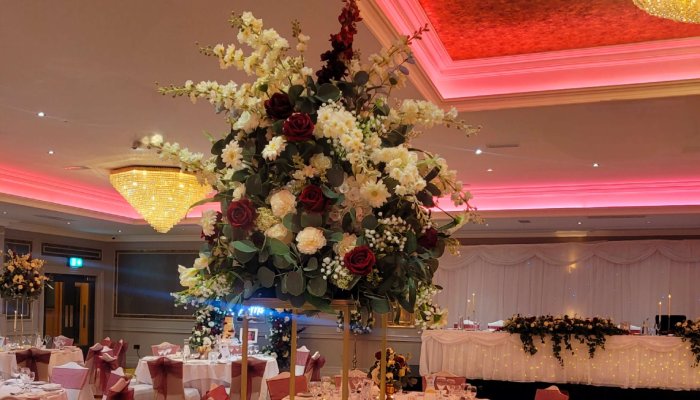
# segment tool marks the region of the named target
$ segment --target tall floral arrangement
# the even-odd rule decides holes
[[[263,347],[262,353],[275,357],[280,370],[288,370],[290,366],[292,326],[290,317],[292,310],[286,309],[273,310],[267,317],[270,328],[269,344]],[[297,329],[297,334],[304,330],[305,328]]]
[[[207,305],[198,309],[194,314],[195,320],[195,324],[192,330],[192,334],[190,337],[190,346],[202,347],[211,349],[216,343],[223,333],[226,312],[217,306]]]
[[[339,20],[342,29],[331,37],[331,49],[322,55],[323,67],[315,72],[305,64],[308,38],[296,22],[292,24],[295,55],[289,41],[248,12],[230,18],[239,44],[220,44],[200,48],[203,54],[216,58],[223,69],[234,68],[245,72],[253,81],[244,83],[204,81],[160,88],[163,94],[210,102],[230,122],[230,133],[212,140],[211,156],[192,152],[159,136],[146,138],[144,142],[218,190],[212,200],[220,203],[222,212],[205,211],[201,223],[206,246],[192,268],[180,267],[180,279],[186,289],[176,295],[178,303],[194,305],[222,299],[237,303],[261,289],[269,289],[275,296],[296,306],[307,303],[327,312],[332,299],[352,297],[362,306],[384,314],[394,303],[413,313],[422,291],[434,291],[433,276],[445,248],[455,251],[459,242],[450,236],[465,223],[476,218],[469,202],[470,196],[443,158],[410,145],[423,129],[445,124],[471,134],[476,130],[457,118],[456,110],[445,111],[424,100],[391,101],[390,92],[405,85],[413,57],[409,46],[428,28],[422,28],[362,62],[352,43],[361,17],[355,0],[345,0]],[[440,197],[448,197],[462,212],[445,214],[448,222],[438,223],[430,214]],[[245,45],[253,51],[244,54]]]
[[[387,386],[392,385],[397,390],[410,385],[415,385],[418,379],[408,376],[411,371],[407,361],[410,359],[410,355],[404,355],[397,353],[392,347],[387,347],[384,353],[387,362],[385,379]],[[380,364],[382,351],[375,352],[375,361],[369,370],[368,377],[372,379],[376,385],[380,385]]]
[[[371,333],[375,324],[375,319],[372,312],[368,312],[366,318],[363,318],[363,314],[361,310],[350,309],[350,313],[349,326],[350,332],[356,335]],[[342,332],[344,328],[344,315],[343,311],[338,311],[336,318],[336,328],[337,332]]]
[[[44,274],[42,270],[46,260],[34,258],[29,254],[19,255],[10,250],[6,257],[0,277],[0,294],[3,299],[23,299],[36,300],[41,294],[44,286],[48,279]]]

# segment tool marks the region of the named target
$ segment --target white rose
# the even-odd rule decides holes
[[[279,218],[282,218],[288,214],[296,210],[296,198],[292,193],[285,189],[283,189],[273,194],[270,198],[270,204],[273,215]]]
[[[326,245],[326,239],[322,230],[314,227],[307,227],[297,234],[296,240],[299,251],[304,254],[315,254],[319,250]]]
[[[205,210],[202,214],[200,221],[200,224],[202,228],[202,231],[205,236],[210,236],[215,233],[216,211],[212,210]]]
[[[280,240],[286,244],[290,244],[293,238],[292,232],[287,229],[282,223],[278,223],[269,228],[265,231],[265,235],[268,237]]]

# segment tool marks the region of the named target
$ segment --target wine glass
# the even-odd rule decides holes
[[[467,388],[467,398],[471,400],[472,400],[476,399],[477,393],[477,387],[473,385],[468,385]]]
[[[313,397],[314,398],[316,398],[321,392],[322,387],[320,382],[310,382],[308,386],[309,390]]]
[[[321,379],[322,392],[324,396],[328,396],[330,392],[332,384],[332,381],[330,376],[322,376]]]
[[[435,380],[435,387],[438,391],[439,395],[442,396],[443,392],[447,385],[447,380],[445,377],[437,376]]]

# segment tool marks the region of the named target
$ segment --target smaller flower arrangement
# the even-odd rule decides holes
[[[440,308],[439,306],[433,303],[433,297],[442,289],[435,285],[425,285],[419,284],[417,292],[415,317],[415,322],[418,327],[424,330],[440,329],[447,325],[448,319],[448,310]]]
[[[350,332],[357,335],[371,333],[375,324],[374,314],[368,311],[366,320],[363,320],[363,312],[356,310],[350,310],[350,322],[349,324]],[[342,332],[344,328],[344,312],[338,311],[336,320],[338,332]]]
[[[41,272],[46,260],[31,258],[31,254],[19,255],[10,250],[7,254],[7,257],[0,275],[0,296],[5,299],[24,299],[35,300],[41,295],[44,285],[49,279]]]
[[[700,318],[693,320],[687,320],[681,323],[681,322],[676,323],[676,329],[674,332],[675,336],[680,337],[684,342],[689,341],[690,343],[690,349],[695,358],[693,365],[693,367],[697,367],[700,363]]]
[[[563,367],[564,363],[561,353],[562,346],[573,354],[572,339],[587,345],[590,359],[594,357],[597,348],[605,349],[606,336],[622,335],[627,333],[619,328],[611,320],[596,317],[583,319],[566,315],[554,317],[550,315],[525,317],[517,315],[505,321],[503,330],[512,334],[519,334],[522,342],[524,351],[532,355],[536,354],[538,350],[534,342],[534,337],[539,335],[541,343],[545,344],[545,337],[549,337],[552,343],[552,348],[554,355]]]
[[[417,378],[407,376],[411,371],[408,362],[410,355],[397,354],[393,348],[388,347],[385,352],[387,364],[385,381],[387,386],[392,386],[397,390],[410,385],[415,385],[417,382]],[[379,385],[380,362],[382,354],[381,350],[375,353],[375,363],[369,368],[368,378],[371,378],[375,384]]]
[[[291,316],[292,310],[286,309],[275,309],[269,314],[267,318],[270,325],[270,331],[269,344],[263,347],[262,352],[276,358],[279,370],[288,370],[290,366],[292,323]],[[303,328],[297,330],[297,334],[304,330]]]
[[[190,337],[190,345],[204,351],[212,349],[222,334],[226,315],[225,311],[218,307],[210,305],[207,305],[197,310],[194,315],[195,319],[195,324],[192,330],[192,334]]]

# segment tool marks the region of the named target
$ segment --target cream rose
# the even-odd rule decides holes
[[[334,245],[334,250],[337,255],[341,257],[344,257],[346,253],[353,249],[356,246],[357,236],[353,234],[343,233],[343,239],[339,242]]]
[[[265,235],[268,237],[280,240],[286,244],[290,244],[293,238],[292,232],[287,229],[283,224],[277,223],[265,231]]]
[[[297,244],[299,251],[304,254],[315,254],[320,249],[326,245],[326,239],[323,233],[320,229],[312,227],[305,227],[302,231],[298,233],[296,238]]]
[[[270,198],[270,204],[272,211],[273,215],[279,218],[283,218],[288,214],[294,212],[296,209],[296,198],[292,193],[285,189],[283,189],[273,194]]]

